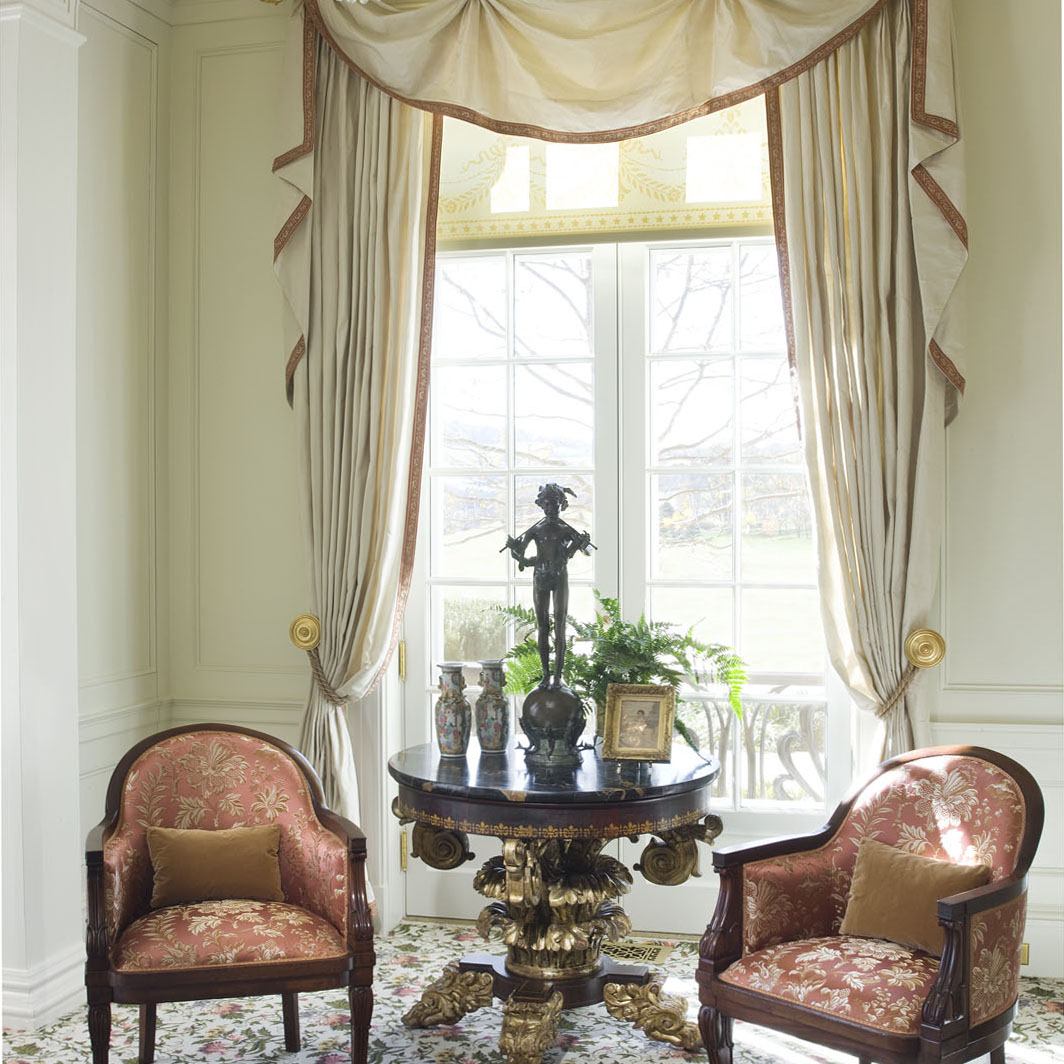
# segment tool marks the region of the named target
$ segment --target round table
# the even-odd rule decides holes
[[[629,891],[633,876],[621,862],[600,852],[610,839],[652,836],[634,867],[647,881],[664,886],[680,884],[698,873],[697,841],[712,842],[722,830],[720,818],[708,812],[711,786],[721,770],[718,762],[677,745],[669,763],[603,761],[596,750],[583,750],[581,765],[567,769],[529,769],[520,748],[497,754],[481,753],[474,742],[466,758],[443,758],[431,743],[402,750],[389,761],[389,771],[400,787],[392,809],[402,823],[414,823],[411,854],[437,869],[451,869],[470,859],[469,834],[499,837],[503,844],[502,856],[487,860],[474,879],[474,888],[489,899],[476,924],[485,939],[497,930],[507,947],[506,955],[474,954],[449,965],[402,1019],[411,1028],[452,1022],[499,997],[505,1002],[500,1050],[511,1064],[538,1060],[554,1043],[560,1010],[604,1002],[611,1015],[630,1021],[653,1037],[690,1049],[702,1046],[696,1026],[686,1021],[686,1002],[662,992],[662,983],[643,965],[621,965],[601,953],[602,942],[624,938],[632,926],[617,899]]]

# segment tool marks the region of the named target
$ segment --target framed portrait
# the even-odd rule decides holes
[[[675,712],[675,689],[666,685],[608,684],[604,721],[602,758],[612,760],[629,760],[655,762],[668,762],[671,758],[672,737]]]

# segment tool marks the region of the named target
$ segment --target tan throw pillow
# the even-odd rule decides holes
[[[148,826],[147,837],[154,878],[151,907],[156,908],[208,900],[245,899],[283,902],[278,854],[280,830],[277,826],[248,827],[214,830],[176,829]]]
[[[937,917],[937,900],[982,886],[989,881],[990,869],[984,865],[964,865],[918,856],[865,837],[859,845],[847,906],[840,930],[841,934],[885,939],[941,956],[945,936]]]

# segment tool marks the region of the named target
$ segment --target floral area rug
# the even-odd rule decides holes
[[[375,1064],[422,1061],[434,1064],[496,1064],[502,1059],[496,1048],[501,1019],[499,1006],[472,1012],[457,1025],[417,1031],[404,1029],[399,1018],[447,962],[484,947],[476,932],[465,926],[407,923],[377,943],[376,997],[369,1059]],[[300,995],[303,1050],[295,1055],[284,1052],[280,997],[159,1005],[156,1064],[220,1064],[224,1062],[304,1064],[347,1064],[349,1058],[349,1020],[345,993],[327,992]],[[556,1048],[544,1058],[545,1064],[651,1064],[705,1061],[705,1054],[687,1054],[651,1040],[606,1013],[602,1005],[563,1013]],[[1064,1061],[1064,982],[1024,978],[1018,1017],[1008,1051],[1009,1064],[1053,1064]],[[33,1033],[3,1031],[3,1061],[7,1064],[87,1064],[91,1058],[84,1010],[79,1010],[50,1026]],[[735,1026],[735,1064],[853,1064],[855,1058],[741,1023]],[[692,1020],[698,1003],[695,985],[696,943],[680,941],[657,968],[669,976],[666,990],[687,996]],[[136,1064],[138,1008],[117,1005],[113,1009],[111,1064]]]

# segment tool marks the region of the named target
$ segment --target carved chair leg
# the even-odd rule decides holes
[[[1005,1046],[1001,1046],[996,1049],[992,1050],[990,1056],[990,1060],[991,1064],[1005,1064],[1006,1060],[1005,1050]]]
[[[157,1010],[156,1003],[140,1004],[139,1029],[139,1051],[138,1060],[139,1064],[153,1064],[155,1057]]]
[[[732,1037],[733,1019],[708,1006],[702,1006],[699,1013],[699,1029],[711,1064],[732,1064]]]
[[[96,1004],[89,1004],[88,1018],[93,1064],[108,1064],[109,1058],[109,1045],[111,1029],[111,1007],[110,1002]]]
[[[351,1018],[351,1050],[352,1064],[368,1064],[368,1052],[369,1036],[373,1007],[373,990],[367,986],[349,986],[349,999]]]
[[[284,992],[282,996],[282,1003],[283,1021],[286,1052],[297,1052],[301,1049],[300,1022],[298,1008],[298,994],[294,992]]]

